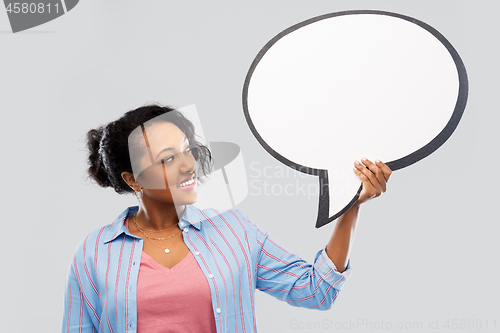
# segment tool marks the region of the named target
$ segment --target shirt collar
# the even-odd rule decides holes
[[[108,236],[103,243],[107,243],[115,239],[123,233],[131,237],[138,238],[137,236],[131,234],[128,230],[124,223],[127,217],[133,216],[138,210],[140,206],[130,206],[122,212],[108,228]],[[202,220],[202,216],[198,208],[192,205],[186,205],[185,210],[181,218],[179,225],[183,226],[187,225],[191,225],[199,230],[201,228]],[[183,221],[184,223],[180,222]]]
[[[203,217],[199,209],[192,205],[186,205],[186,208],[182,217],[181,216],[181,221],[183,221],[187,224],[194,226],[196,229],[200,230],[202,223]]]

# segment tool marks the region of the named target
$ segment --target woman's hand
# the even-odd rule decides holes
[[[326,252],[328,256],[336,266],[338,271],[342,272],[347,269],[350,248],[353,241],[356,229],[357,219],[360,204],[374,198],[379,196],[386,191],[387,183],[392,173],[391,169],[387,165],[380,161],[376,160],[375,163],[365,159],[361,159],[361,163],[356,160],[354,171],[363,183],[363,188],[355,204],[349,210],[339,217],[331,238],[326,248]]]
[[[379,196],[386,191],[388,181],[392,173],[391,169],[385,164],[377,159],[375,162],[363,158],[360,163],[359,161],[355,161],[354,171],[363,183],[363,187],[358,199],[354,205],[358,205],[371,199]]]

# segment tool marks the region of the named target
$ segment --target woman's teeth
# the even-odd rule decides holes
[[[194,183],[194,179],[191,179],[187,181],[182,183],[179,185],[178,186],[178,187],[182,187],[190,185]]]

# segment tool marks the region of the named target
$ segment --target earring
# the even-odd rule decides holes
[[[134,194],[138,200],[142,198],[143,196],[143,191],[141,188],[140,191],[136,188],[134,192]]]

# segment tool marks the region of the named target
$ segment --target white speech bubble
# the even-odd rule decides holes
[[[320,200],[317,227],[324,225],[340,216],[354,204],[361,190],[361,182],[352,170],[353,162],[363,157],[382,160],[394,171],[413,164],[436,150],[448,139],[458,124],[466,105],[468,86],[465,68],[456,50],[438,31],[423,22],[399,14],[376,11],[349,11],[324,15],[302,22],[283,31],[266,44],[252,64],[246,78],[243,93],[244,113],[250,128],[258,140],[269,153],[282,162],[303,172],[320,176]]]

